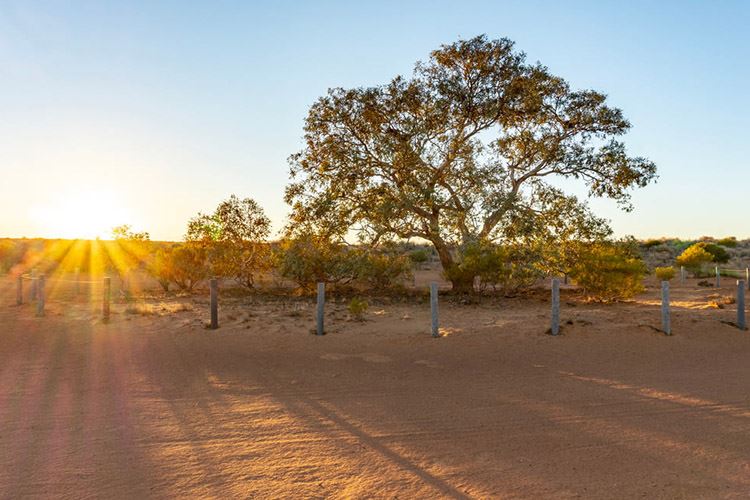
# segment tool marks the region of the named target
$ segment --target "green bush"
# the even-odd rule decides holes
[[[364,319],[364,315],[368,309],[369,305],[367,301],[363,299],[355,297],[356,298],[352,298],[348,305],[348,310],[352,318],[356,320],[361,321]]]
[[[729,248],[733,248],[737,247],[738,243],[736,237],[728,237],[720,239],[715,243],[721,246]]]
[[[316,283],[320,282],[331,283],[349,283],[357,277],[360,257],[357,252],[345,245],[317,235],[307,235],[282,241],[276,253],[277,269],[282,276],[293,281],[301,288],[308,291],[313,289]]]
[[[456,281],[473,282],[475,278],[479,278],[479,291],[490,289],[508,294],[515,293],[525,288],[531,287],[543,274],[538,267],[540,256],[529,247],[521,245],[499,245],[487,242],[479,242],[467,246],[463,249],[461,262],[453,268],[443,272],[447,280]]]
[[[604,241],[592,243],[581,243],[578,253],[578,257],[570,272],[570,276],[591,300],[608,301],[631,298],[643,290],[642,282],[647,269],[632,242],[617,242]]]
[[[657,278],[661,281],[669,281],[673,279],[676,273],[675,268],[670,266],[668,267],[659,267],[655,268],[655,274]]]
[[[371,251],[365,251],[360,253],[355,271],[357,280],[372,289],[380,291],[390,289],[411,276],[411,264],[410,259],[402,255],[395,255],[383,252]]]
[[[722,263],[728,262],[729,258],[728,252],[722,246],[707,242],[698,242],[689,247],[680,255],[676,258],[676,263],[688,269],[692,272],[697,273],[701,272],[704,265],[711,262]]]

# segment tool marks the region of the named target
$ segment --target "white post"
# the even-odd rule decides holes
[[[111,277],[104,277],[103,282],[102,311],[103,319],[105,322],[109,321],[110,315],[111,288]]]
[[[45,309],[45,277],[46,276],[42,275],[37,278],[35,278],[36,282],[37,294],[37,306],[36,315],[40,317],[45,315],[44,307]]]
[[[23,301],[23,276],[18,276],[17,281],[16,297],[16,301],[17,305],[22,305]]]
[[[737,323],[738,327],[742,330],[746,329],[745,302],[745,280],[737,280],[737,296],[736,300],[737,306]]]
[[[720,272],[719,265],[715,266],[716,280],[716,288],[720,288],[721,283]]]
[[[439,337],[439,322],[438,299],[438,284],[435,282],[430,282],[430,294],[431,316],[431,331],[432,337],[436,338]]]
[[[320,281],[317,285],[317,298],[316,321],[316,335],[325,335],[324,324],[325,300],[325,283]]]
[[[213,278],[209,280],[210,296],[210,329],[216,329],[219,327],[218,316],[218,279]]]
[[[37,297],[37,287],[36,274],[34,269],[32,269],[30,273],[31,283],[30,297],[30,301],[35,301]]]
[[[668,335],[672,335],[671,329],[670,312],[669,281],[662,281],[661,285],[662,295],[661,316],[662,314],[662,331]]]
[[[551,319],[551,334],[556,337],[559,333],[560,325],[560,290],[559,292],[560,283],[558,278],[553,278],[551,285],[552,302]]]
[[[684,286],[685,284],[685,270],[684,266],[681,266],[680,269],[680,276],[681,286]]]

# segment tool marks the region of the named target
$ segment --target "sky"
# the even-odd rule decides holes
[[[704,235],[750,237],[747,205],[750,188],[750,164],[747,157],[750,108],[750,1],[694,1],[459,1],[266,1],[132,1],[128,2],[0,0],[0,237],[107,237],[110,226],[129,224],[159,240],[181,240],[188,219],[199,212],[209,212],[230,194],[257,199],[280,230],[288,212],[282,193],[288,181],[288,156],[302,148],[303,121],[311,104],[329,88],[380,85],[397,75],[409,75],[415,64],[441,45],[482,34],[513,39],[531,62],[539,61],[577,88],[606,92],[611,105],[621,108],[634,126],[624,139],[631,155],[648,157],[658,165],[659,182],[634,193],[635,211],[625,214],[610,200],[591,200],[595,213],[610,219],[617,235],[698,237]]]

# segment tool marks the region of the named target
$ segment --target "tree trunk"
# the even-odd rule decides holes
[[[439,257],[443,270],[444,276],[451,282],[453,291],[459,293],[466,294],[474,292],[474,276],[469,275],[461,272],[458,263],[456,263],[447,246],[441,242],[433,242]]]

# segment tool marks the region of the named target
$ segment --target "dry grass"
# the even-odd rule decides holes
[[[166,303],[162,302],[157,304],[142,303],[129,305],[124,311],[127,314],[146,316],[161,316],[176,313],[190,311],[194,310],[192,304],[186,303]]]

